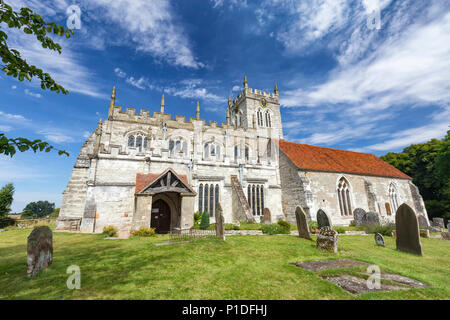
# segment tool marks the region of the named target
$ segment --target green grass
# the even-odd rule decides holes
[[[225,243],[215,239],[159,246],[154,245],[168,240],[167,236],[144,238],[134,237],[127,240],[106,240],[103,235],[60,233],[54,233],[54,261],[50,267],[31,279],[26,276],[26,239],[31,229],[0,232],[0,299],[450,299],[450,281],[448,274],[450,243],[439,239],[421,239],[424,249],[424,257],[417,256],[395,251],[395,238],[385,237],[387,248],[375,246],[373,236],[339,236],[339,254],[324,253],[315,249],[315,242],[288,235],[260,236],[227,236]],[[396,273],[428,283],[433,287],[425,288],[373,293],[355,296],[320,278],[318,273],[303,270],[287,263],[332,258],[352,258],[379,265],[383,271]],[[69,290],[66,286],[68,275],[65,270],[71,265],[78,265],[81,270],[81,290]]]

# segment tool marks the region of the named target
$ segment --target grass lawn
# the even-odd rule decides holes
[[[385,237],[387,248],[377,247],[372,236],[339,236],[339,254],[324,253],[315,249],[315,242],[304,240],[291,235],[259,236],[227,236],[225,243],[214,239],[158,246],[154,244],[167,241],[167,235],[150,238],[133,238],[126,240],[105,240],[102,235],[62,233],[54,233],[54,261],[50,267],[31,279],[26,276],[26,238],[32,229],[20,229],[0,233],[0,299],[450,299],[450,280],[449,276],[450,256],[450,242],[434,239],[421,239],[424,249],[423,257],[395,251],[395,238]],[[379,265],[383,271],[396,273],[428,283],[433,287],[385,292],[371,293],[355,296],[320,278],[318,273],[307,271],[287,263],[332,258],[351,258]],[[81,270],[81,290],[68,290],[66,284],[67,278],[66,269],[71,265],[78,265]]]

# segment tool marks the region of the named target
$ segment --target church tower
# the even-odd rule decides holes
[[[261,137],[277,139],[282,139],[283,137],[278,88],[275,83],[274,92],[271,94],[267,92],[256,89],[249,88],[247,78],[245,75],[243,85],[244,87],[242,91],[233,102],[231,106],[230,102],[229,105],[231,122],[235,127],[256,128],[258,136]]]

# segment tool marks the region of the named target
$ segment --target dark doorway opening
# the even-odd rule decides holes
[[[171,212],[169,207],[166,202],[160,199],[156,201],[152,204],[151,221],[151,227],[155,229],[156,233],[161,234],[170,233],[171,216]]]

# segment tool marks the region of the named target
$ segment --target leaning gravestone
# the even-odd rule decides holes
[[[326,227],[321,228],[318,233],[316,243],[316,247],[317,249],[331,252],[335,253],[337,252],[338,234],[338,233],[329,226],[324,226]]]
[[[366,221],[365,224],[370,225],[380,225],[380,218],[377,212],[371,211],[370,211],[366,213],[365,220]]]
[[[380,233],[375,233],[375,241],[377,245],[385,247],[385,243],[384,238]]]
[[[420,215],[419,217],[418,215],[418,221],[420,229],[428,229],[429,226],[428,223],[427,219],[424,216]]]
[[[364,224],[365,224],[365,219],[366,213],[364,209],[360,208],[356,208],[353,213],[354,217],[355,226],[359,227],[360,226]]]
[[[268,208],[264,208],[264,214],[263,218],[264,224],[271,224],[271,214],[269,209]]]
[[[398,208],[395,216],[396,222],[396,242],[397,250],[420,255],[423,255],[422,246],[420,242],[420,237],[418,221],[416,216],[414,212],[408,205],[404,203]]]
[[[28,237],[27,240],[27,273],[29,277],[32,277],[39,273],[42,270],[46,268],[52,263],[53,253],[52,232],[49,227],[45,226],[41,226],[39,227],[35,227]]]
[[[317,221],[319,230],[322,228],[327,226],[331,228],[331,224],[329,219],[326,213],[321,209],[319,209],[317,213]]]
[[[441,232],[441,239],[444,240],[450,241],[450,232]]]
[[[433,218],[433,226],[440,228],[445,228],[444,221],[444,219],[442,218]]]
[[[216,236],[220,239],[225,241],[225,225],[224,221],[223,212],[220,203],[217,203],[216,208],[215,216],[216,228]]]
[[[301,207],[297,207],[295,212],[297,225],[298,229],[299,237],[302,238],[306,239],[311,240],[310,232],[306,218],[306,214],[305,213]]]

